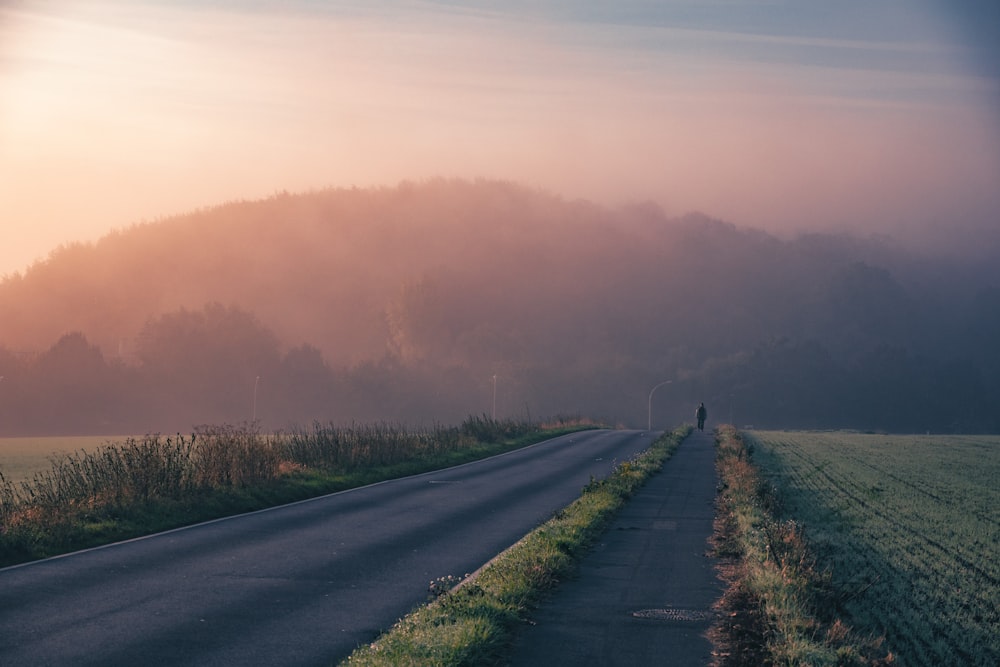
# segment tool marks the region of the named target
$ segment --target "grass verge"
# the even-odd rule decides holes
[[[492,456],[570,432],[598,426],[579,420],[561,420],[543,425],[493,420],[488,417],[471,417],[458,427],[438,427],[425,431],[410,431],[386,424],[344,428],[316,425],[312,431],[282,436],[262,435],[252,427],[209,427],[188,438],[149,436],[53,459],[51,469],[26,482],[13,484],[0,475],[0,568],[200,522],[288,503],[386,480],[444,468]]]
[[[453,588],[448,589],[449,582],[431,582],[431,590],[437,597],[404,617],[373,643],[360,647],[340,664],[355,667],[414,665],[438,666],[487,665],[500,663],[518,625],[551,588],[573,571],[585,551],[605,529],[620,508],[651,475],[658,471],[692,429],[686,426],[664,435],[643,453],[619,465],[603,480],[592,479],[578,499]]]
[[[837,617],[828,573],[819,570],[804,538],[802,529],[794,520],[778,520],[779,499],[774,486],[766,482],[752,462],[752,448],[746,445],[740,433],[729,425],[717,429],[717,464],[721,481],[715,529],[715,553],[722,561],[722,575],[728,587],[720,603],[721,619],[712,632],[717,651],[716,666],[723,667],[770,665],[795,666],[880,666],[894,663],[894,656],[883,649],[881,640],[858,635]]]

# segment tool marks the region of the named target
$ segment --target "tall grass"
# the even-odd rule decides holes
[[[410,430],[398,425],[386,423],[353,425],[348,427],[326,426],[316,423],[311,431],[298,431],[291,433],[282,445],[282,452],[285,459],[293,463],[311,468],[329,471],[346,472],[365,467],[386,465],[454,449],[460,444],[455,428],[434,427],[428,430]]]
[[[121,443],[105,445],[94,451],[59,455],[53,458],[51,468],[47,471],[36,473],[31,480],[20,484],[22,504],[31,506],[49,516],[55,515],[66,508],[86,504],[114,504],[148,499],[159,496],[175,496],[190,485],[190,458],[194,442],[181,437],[163,440],[158,437],[149,437],[142,439],[129,439]]]
[[[13,483],[0,473],[0,566],[85,546],[106,538],[88,533],[106,531],[108,525],[133,516],[127,534],[112,531],[109,537],[135,536],[152,515],[177,512],[176,518],[160,517],[149,529],[159,529],[230,512],[255,509],[271,501],[286,501],[370,481],[374,476],[391,477],[495,453],[486,443],[508,443],[543,433],[538,424],[471,416],[460,426],[413,429],[386,423],[343,427],[315,424],[312,430],[281,434],[262,434],[255,424],[199,427],[191,436],[150,435],[109,443],[93,450],[53,456],[50,469],[35,473],[31,479]],[[268,497],[268,492],[284,484],[287,488],[291,477],[301,481],[300,488]],[[215,502],[219,507],[194,507]]]
[[[113,441],[121,441],[136,434],[107,434],[98,436],[53,436],[31,437],[0,437],[0,466],[6,478],[15,482],[30,480],[36,472],[48,470],[51,466],[51,460],[54,455],[61,453],[70,453],[82,450],[92,451],[100,445]]]
[[[718,428],[717,462],[721,481],[716,524],[716,553],[728,563],[722,570],[729,586],[721,602],[723,620],[714,630],[716,643],[723,647],[718,653],[717,664],[723,667],[750,665],[816,666],[889,665],[895,657],[881,648],[882,641],[858,636],[836,616],[836,604],[829,592],[829,574],[820,570],[804,538],[802,528],[794,521],[777,519],[779,500],[775,488],[764,479],[752,461],[753,448],[746,445],[741,434],[730,426]]]
[[[199,430],[191,451],[191,465],[192,487],[198,489],[237,487],[246,487],[267,482],[278,476],[283,453],[282,449],[283,438],[279,436],[262,435],[254,424],[241,427],[226,426],[204,427]]]
[[[469,416],[460,426],[446,426],[437,424],[425,429],[410,429],[396,424],[384,423],[353,425],[345,427],[315,423],[311,431],[301,430],[292,433],[281,441],[281,458],[295,464],[327,471],[346,472],[366,467],[390,465],[438,455],[482,443],[501,442],[538,432],[542,429],[538,424],[511,420],[497,420],[484,416]]]

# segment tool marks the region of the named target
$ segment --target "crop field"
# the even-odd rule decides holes
[[[783,504],[783,515],[801,524],[820,568],[828,571],[846,621],[856,629],[883,636],[901,665],[1000,665],[1000,441],[1000,436],[890,436],[840,432],[753,432],[746,434],[747,443],[754,447],[754,461],[777,488]]]
[[[56,455],[73,453],[81,450],[90,451],[110,441],[123,441],[127,436],[69,436],[67,437],[0,437],[0,471],[7,480],[15,483],[31,479],[35,473],[51,469],[51,458]]]

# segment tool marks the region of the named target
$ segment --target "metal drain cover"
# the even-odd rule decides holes
[[[632,617],[656,620],[695,622],[700,621],[713,620],[718,616],[714,612],[707,610],[698,610],[668,608],[664,609],[645,609],[632,612]]]

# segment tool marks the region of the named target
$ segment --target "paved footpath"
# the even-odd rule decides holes
[[[705,635],[713,617],[710,608],[724,591],[708,554],[717,484],[712,433],[695,431],[681,445],[660,471],[628,502],[600,541],[584,559],[578,576],[564,582],[532,617],[533,625],[526,625],[515,642],[508,664],[514,667],[585,665],[589,666],[706,665],[711,661],[711,645]]]

